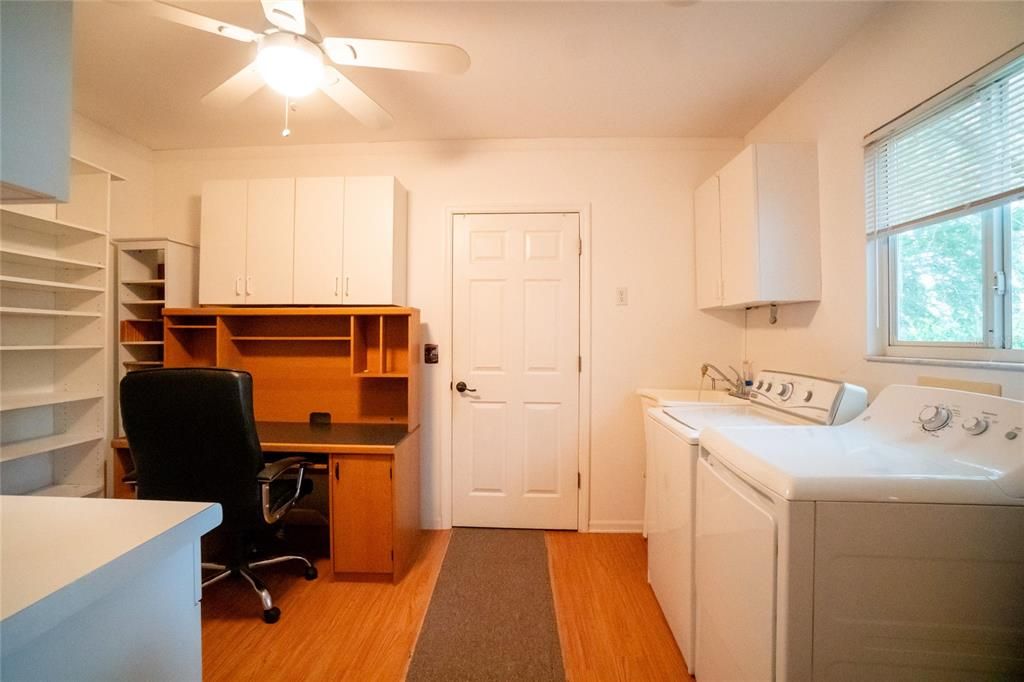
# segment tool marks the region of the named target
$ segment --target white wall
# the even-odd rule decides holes
[[[778,325],[768,325],[766,308],[747,313],[746,355],[761,368],[770,367],[838,377],[867,386],[873,394],[889,383],[915,383],[919,375],[960,378],[1001,383],[1006,396],[1024,398],[1024,373],[873,363],[865,361],[868,331],[862,137],[998,56],[1024,39],[1024,3],[963,3],[900,3],[887,6],[871,20],[849,42],[748,134],[746,142],[816,141],[818,146],[823,268],[822,300],[818,303],[782,306]]]
[[[641,385],[697,386],[700,361],[735,364],[741,354],[742,314],[733,312],[712,316],[696,312],[693,273],[692,192],[697,183],[730,158],[741,146],[739,140],[541,140],[370,144],[156,152],[155,231],[190,241],[198,239],[200,194],[203,181],[214,178],[304,175],[396,175],[409,191],[409,303],[422,311],[424,342],[441,343],[441,364],[425,366],[423,394],[423,523],[441,526],[441,458],[447,451],[441,441],[442,404],[450,399],[449,308],[445,296],[445,209],[452,207],[511,205],[589,205],[592,225],[592,386],[591,523],[593,529],[639,529],[644,498],[641,477],[643,437],[635,389]],[[629,306],[614,304],[615,287],[629,287]]]

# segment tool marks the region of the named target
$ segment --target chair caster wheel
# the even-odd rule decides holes
[[[266,623],[271,624],[278,622],[281,612],[278,607],[274,607],[263,611],[263,618]]]
[[[315,566],[310,566],[305,569],[305,580],[310,581],[315,580],[318,576],[318,572]]]

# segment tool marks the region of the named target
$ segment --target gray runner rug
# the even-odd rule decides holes
[[[407,679],[411,682],[500,681],[560,681],[565,679],[548,567],[544,531],[455,528],[411,661]]]

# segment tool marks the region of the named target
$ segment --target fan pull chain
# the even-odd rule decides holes
[[[284,117],[284,128],[281,133],[282,137],[288,137],[291,133],[289,126],[289,121],[290,99],[286,95],[284,102],[285,102]]]

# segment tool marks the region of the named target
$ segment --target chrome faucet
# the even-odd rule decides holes
[[[727,367],[735,374],[735,379],[731,378],[713,364],[705,363],[701,367],[701,374],[702,378],[709,375],[709,372],[714,372],[715,376],[711,376],[713,389],[716,380],[721,380],[727,383],[731,388],[729,394],[738,397],[747,397],[748,393],[745,383],[739,371],[731,365]]]

